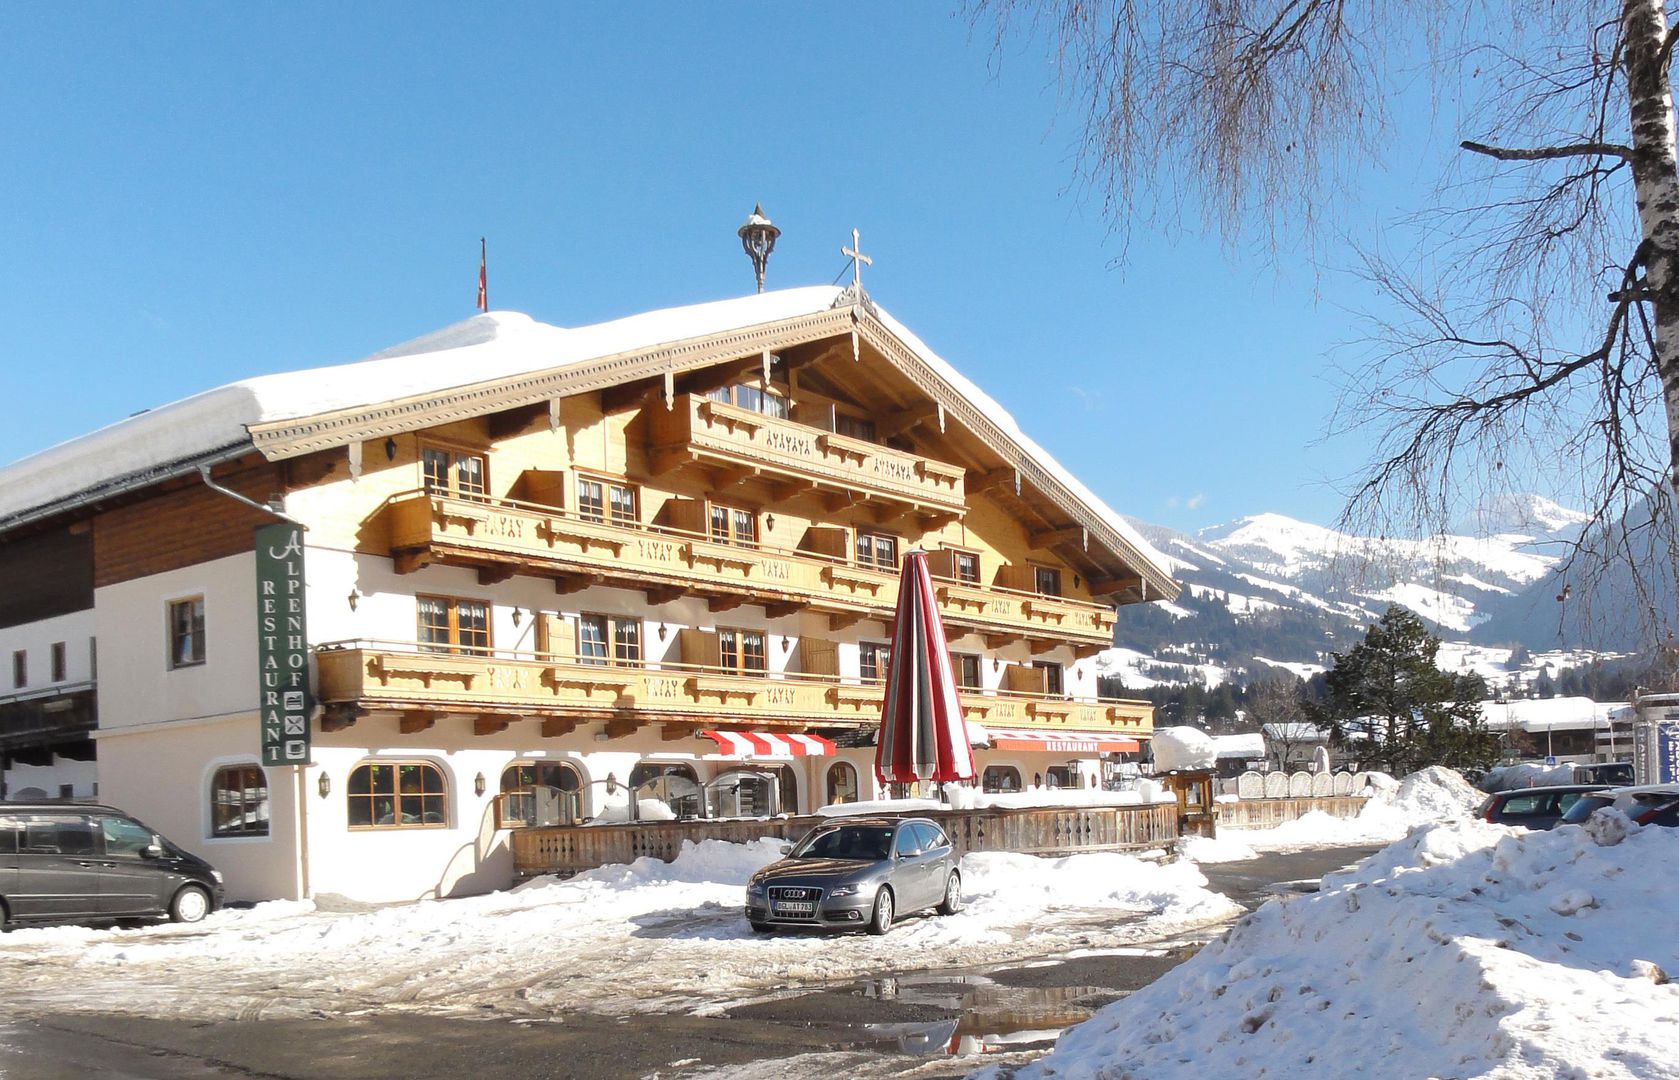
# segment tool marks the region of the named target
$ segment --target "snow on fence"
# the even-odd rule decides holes
[[[1142,805],[972,810],[929,810],[916,813],[940,822],[960,854],[976,851],[1008,851],[1048,855],[1155,848],[1169,849],[1179,837],[1179,808],[1175,802]],[[510,835],[515,871],[520,878],[541,874],[568,875],[608,864],[628,863],[645,856],[669,862],[680,852],[683,842],[710,839],[744,843],[768,836],[795,841],[816,825],[831,822],[830,818],[804,816],[783,818],[721,821],[695,820],[614,825],[537,827],[514,830]]]
[[[1216,807],[1217,824],[1221,827],[1274,827],[1313,811],[1323,812],[1338,817],[1356,817],[1365,804],[1366,774],[1342,772],[1296,773],[1248,771],[1220,783],[1221,798]]]

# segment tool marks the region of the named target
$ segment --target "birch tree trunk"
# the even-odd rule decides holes
[[[1673,103],[1669,74],[1668,25],[1662,0],[1624,0],[1622,22],[1630,116],[1634,186],[1643,239],[1645,276],[1654,312],[1651,346],[1662,387],[1669,440],[1669,483],[1679,496],[1679,261],[1679,155],[1676,151]]]

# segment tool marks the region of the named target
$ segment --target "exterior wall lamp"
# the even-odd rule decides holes
[[[512,609],[511,616],[511,621],[515,627],[519,626],[522,620],[523,615],[520,608],[516,606]]]
[[[388,460],[393,461],[396,455],[397,445],[393,437],[388,437],[384,443],[384,450]]]
[[[320,797],[324,799],[330,796],[331,788],[331,783],[329,775],[323,771],[319,776],[317,784],[317,789]]]
[[[352,587],[347,598],[347,602],[350,609],[353,613],[357,610],[360,593],[356,588]]]
[[[479,771],[474,778],[474,791],[477,796],[483,796],[486,789],[486,779],[483,773]]]

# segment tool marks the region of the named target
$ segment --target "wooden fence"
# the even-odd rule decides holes
[[[1179,836],[1179,808],[1174,802],[1139,806],[918,811],[914,814],[940,822],[960,854],[976,851],[1013,851],[1048,855],[1170,847]],[[672,862],[684,841],[719,840],[742,843],[769,836],[795,841],[815,826],[835,819],[811,816],[757,820],[646,822],[616,825],[535,827],[515,830],[510,834],[515,871],[520,878],[543,874],[568,875],[604,865],[629,862],[644,856]]]

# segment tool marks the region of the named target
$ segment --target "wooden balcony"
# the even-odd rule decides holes
[[[701,533],[636,523],[589,520],[571,512],[530,503],[413,492],[393,498],[388,506],[391,552],[400,573],[430,562],[477,567],[485,584],[521,573],[554,578],[557,591],[568,592],[597,583],[636,588],[666,597],[688,594],[709,597],[714,611],[753,602],[778,615],[809,607],[844,621],[891,618],[898,596],[897,574],[848,562],[839,557],[754,544],[722,544]],[[1037,653],[1067,643],[1084,653],[1111,644],[1115,617],[1112,609],[1091,603],[935,578],[942,616],[953,632],[976,631],[987,634],[993,647],[1015,639],[1030,641]]]
[[[844,682],[834,677],[799,674],[753,676],[693,665],[590,665],[555,657],[494,651],[458,653],[429,652],[412,643],[348,642],[318,648],[319,699],[327,705],[327,727],[342,727],[369,711],[402,713],[404,731],[418,730],[445,716],[471,717],[479,733],[499,731],[518,718],[540,718],[544,737],[560,736],[589,721],[607,721],[609,734],[626,734],[646,725],[662,725],[667,739],[687,738],[701,726],[801,731],[813,728],[866,728],[878,724],[883,690],[879,683]],[[1080,701],[1007,691],[994,693],[962,692],[961,699],[968,720],[996,727],[1093,732],[1133,738],[1152,734],[1152,707],[1148,702],[1105,699]]]
[[[656,474],[694,463],[740,476],[761,475],[791,490],[809,487],[837,501],[872,501],[901,507],[930,517],[959,518],[966,512],[964,469],[892,448],[772,417],[698,395],[682,395],[671,410],[651,410],[649,424],[651,461]]]

